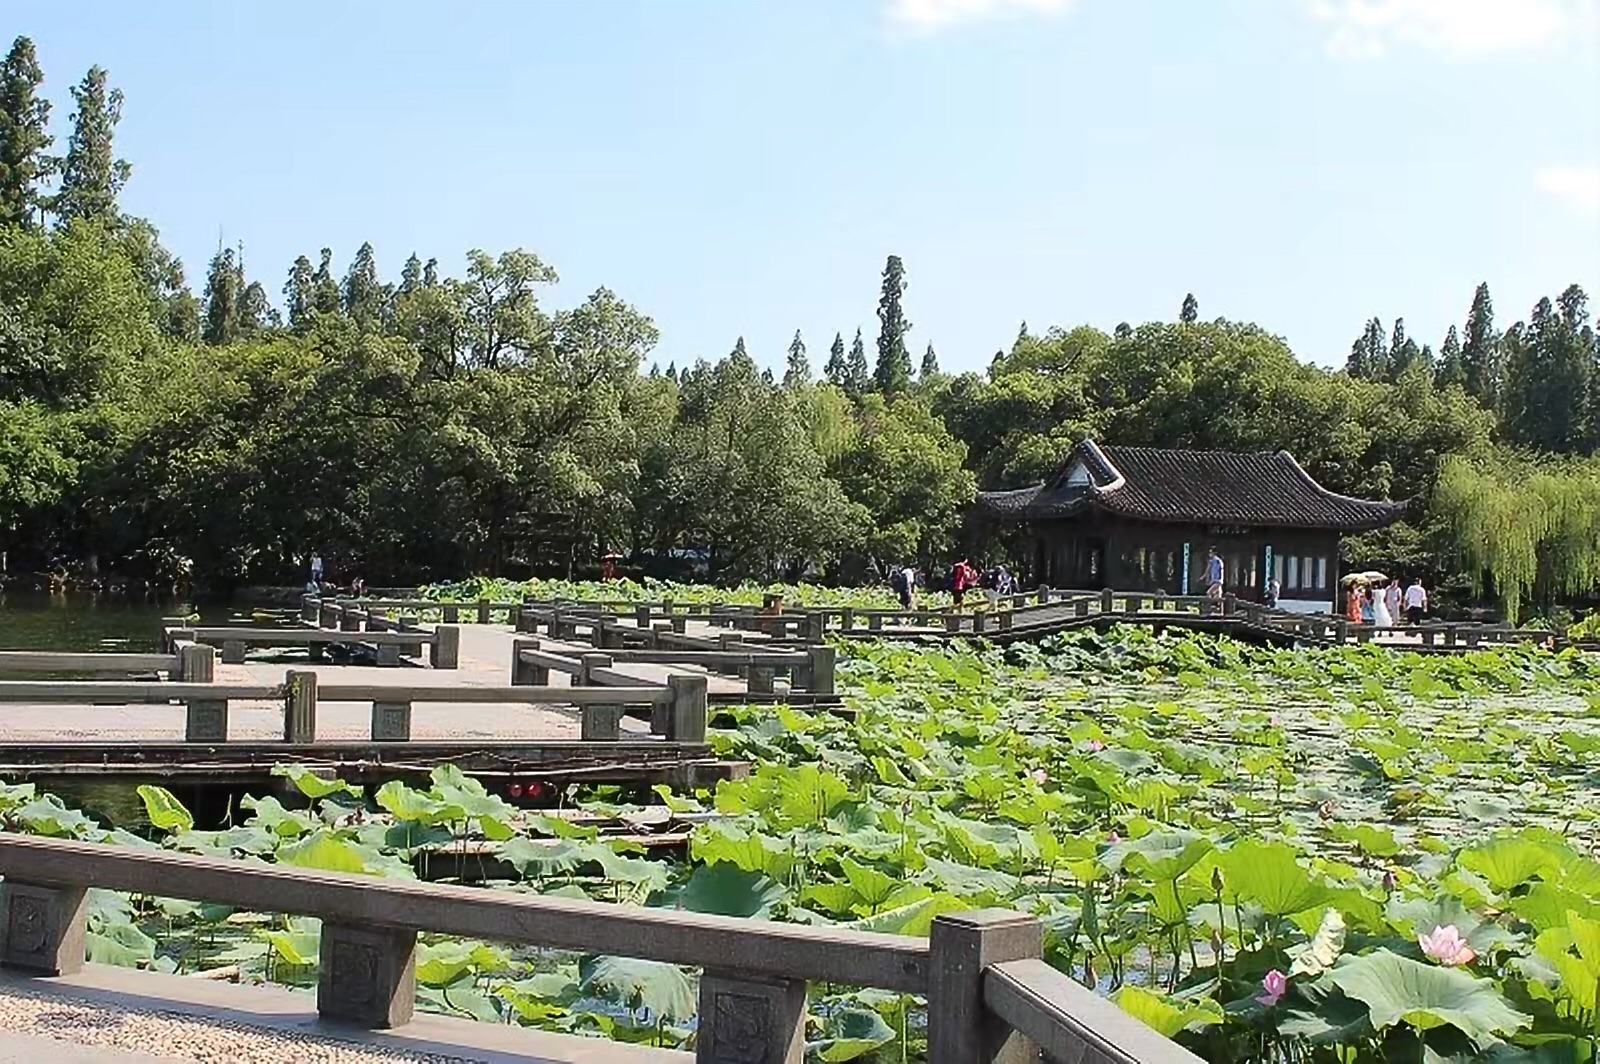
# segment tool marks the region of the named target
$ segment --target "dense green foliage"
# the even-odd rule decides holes
[[[529,250],[471,251],[459,277],[412,253],[392,282],[372,244],[361,244],[341,273],[330,248],[295,258],[281,286],[252,275],[239,249],[219,248],[197,296],[149,223],[122,215],[115,200],[130,171],[113,144],[124,100],[99,67],[72,88],[72,124],[63,157],[51,157],[42,72],[22,37],[0,66],[0,539],[13,572],[42,572],[57,558],[83,581],[167,583],[188,574],[208,586],[298,582],[307,554],[320,551],[335,579],[406,584],[470,573],[570,575],[617,549],[635,570],[666,576],[698,572],[720,582],[807,578],[854,581],[910,560],[937,572],[957,549],[996,554],[1004,547],[965,523],[974,489],[1018,486],[1043,477],[1084,434],[1123,444],[1289,451],[1334,491],[1418,500],[1410,522],[1352,545],[1363,563],[1396,565],[1437,582],[1537,590],[1471,546],[1461,511],[1432,498],[1443,456],[1458,455],[1492,471],[1513,468],[1508,446],[1570,454],[1594,449],[1600,429],[1600,376],[1584,292],[1574,286],[1502,332],[1483,285],[1459,334],[1452,328],[1437,357],[1396,323],[1369,322],[1345,373],[1308,366],[1271,332],[1246,322],[1202,321],[1191,293],[1172,322],[1022,332],[984,373],[944,374],[930,342],[917,372],[910,356],[906,264],[890,255],[879,284],[875,365],[861,329],[837,332],[818,381],[798,331],[785,353],[748,351],[659,370],[649,362],[658,333],[647,315],[607,288],[555,307],[556,271]],[[1566,597],[1596,590],[1588,571],[1573,568],[1543,585]]]
[[[755,761],[753,775],[692,796],[656,789],[666,808],[617,807],[612,791],[572,790],[567,799],[592,818],[622,816],[635,832],[672,814],[694,814],[687,859],[645,860],[635,845],[596,835],[596,822],[514,809],[446,766],[424,790],[392,782],[370,793],[286,767],[310,808],[247,799],[234,828],[205,832],[159,787],[141,790],[157,844],[180,850],[385,876],[484,879],[497,889],[923,935],[936,914],[996,904],[1035,913],[1047,923],[1046,960],[1215,1062],[1587,1061],[1600,1031],[1595,995],[1600,963],[1600,811],[1591,777],[1600,739],[1600,665],[1593,656],[1522,649],[1433,657],[1369,648],[1268,652],[1221,639],[1126,630],[1006,650],[851,644],[839,672],[849,717],[769,705],[734,708],[712,738],[719,752]],[[417,960],[423,1007],[546,1028],[675,1045],[692,1037],[693,973],[665,965],[426,937]],[[318,923],[95,891],[89,948],[95,960],[187,971],[236,963],[248,974],[304,986],[314,974]],[[912,998],[826,985],[813,988],[807,1036],[813,1060],[921,1060],[925,1015]],[[123,831],[108,831],[53,798],[18,787],[0,789],[0,817],[8,829],[152,845]]]

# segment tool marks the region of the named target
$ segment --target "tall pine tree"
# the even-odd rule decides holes
[[[1462,342],[1462,355],[1464,383],[1467,392],[1492,409],[1498,405],[1503,362],[1500,338],[1495,329],[1493,305],[1487,283],[1480,283],[1476,290],[1469,313]]]
[[[312,308],[316,313],[330,315],[339,313],[341,306],[341,295],[339,286],[332,276],[332,251],[328,248],[321,248],[319,264],[312,278]]]
[[[377,330],[383,317],[386,299],[378,274],[374,250],[370,242],[363,242],[347,270],[342,287],[342,302],[345,313],[362,329]]]
[[[848,370],[845,355],[845,347],[841,334],[836,332],[836,336],[830,347],[830,353],[824,368],[824,375],[827,380],[840,388],[844,388],[848,374]]]
[[[202,338],[206,344],[217,346],[228,344],[239,338],[240,328],[241,271],[232,248],[221,248],[212,259],[209,267],[203,300]]]
[[[1198,318],[1198,302],[1193,293],[1188,293],[1183,300],[1180,312],[1180,322],[1190,324],[1197,322]]]
[[[925,381],[939,374],[940,370],[935,350],[930,340],[923,355],[920,370],[920,378]]]
[[[108,89],[107,70],[95,65],[71,91],[77,109],[72,117],[73,127],[62,164],[60,188],[53,202],[56,215],[64,221],[81,218],[112,221],[117,215],[117,196],[131,173],[130,164],[115,157],[113,141],[115,128],[120,120],[123,97],[120,89]]]
[[[1422,353],[1415,341],[1406,335],[1403,318],[1396,318],[1394,325],[1388,355],[1388,364],[1385,376],[1389,381],[1395,381],[1410,368],[1422,364]]]
[[[1451,324],[1441,348],[1435,378],[1436,385],[1441,388],[1453,386],[1465,386],[1465,375],[1461,344],[1457,328]]]
[[[807,355],[807,349],[800,332],[797,328],[789,346],[786,367],[783,383],[786,388],[794,388],[809,382],[811,378],[811,370]]]
[[[903,314],[902,298],[907,285],[902,261],[898,255],[889,255],[883,272],[878,313],[880,331],[877,343],[877,360],[874,372],[874,382],[878,390],[887,396],[905,391],[911,384],[912,365],[905,337],[912,327]]]
[[[397,296],[404,296],[409,295],[419,289],[423,283],[423,265],[416,254],[412,253],[406,261],[402,269],[400,285],[397,291]]]
[[[1356,379],[1379,380],[1386,378],[1390,367],[1389,352],[1382,321],[1375,317],[1367,322],[1361,337],[1354,342],[1346,367],[1348,374]]]
[[[43,200],[39,187],[50,171],[51,163],[47,153],[53,139],[48,131],[50,104],[39,92],[44,79],[31,39],[19,35],[0,67],[0,224],[35,225],[41,221],[39,213]]]
[[[858,327],[847,357],[843,385],[845,392],[856,399],[865,394],[871,382],[861,329]]]
[[[296,258],[291,268],[283,290],[288,326],[299,333],[310,327],[314,306],[314,272],[309,259],[303,255]]]

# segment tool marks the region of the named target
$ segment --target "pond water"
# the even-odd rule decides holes
[[[187,603],[156,600],[138,600],[82,594],[57,595],[0,593],[0,649],[94,652],[159,652],[163,618],[188,614],[194,608]]]
[[[0,650],[29,650],[75,652],[159,653],[165,618],[195,614],[194,604],[168,599],[133,599],[85,594],[0,593]],[[137,830],[146,824],[144,808],[131,783],[104,783],[62,779],[43,782],[39,790],[50,792],[108,825]],[[209,606],[197,611],[207,623],[223,624],[249,613],[248,609]],[[0,668],[0,679],[39,679],[38,675],[9,677]]]

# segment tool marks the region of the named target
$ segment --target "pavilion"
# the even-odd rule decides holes
[[[1261,601],[1268,572],[1279,579],[1280,607],[1301,612],[1332,612],[1337,598],[1340,537],[1388,526],[1404,514],[1405,504],[1364,500],[1338,494],[1321,487],[1288,452],[1244,453],[1105,445],[1086,440],[1076,445],[1052,480],[1025,489],[979,493],[978,512],[992,522],[1019,527],[1028,546],[1025,560],[1037,582],[1057,588],[1161,591],[1168,594],[1201,594],[1207,549],[1215,549],[1224,562],[1226,591],[1248,600]]]

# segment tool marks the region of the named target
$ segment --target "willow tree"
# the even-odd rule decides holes
[[[1542,464],[1501,462],[1491,466],[1453,457],[1443,462],[1434,498],[1473,577],[1475,591],[1482,595],[1490,583],[1507,620],[1515,621],[1527,600],[1553,602],[1556,598],[1591,595],[1600,590],[1600,461],[1592,460]]]

